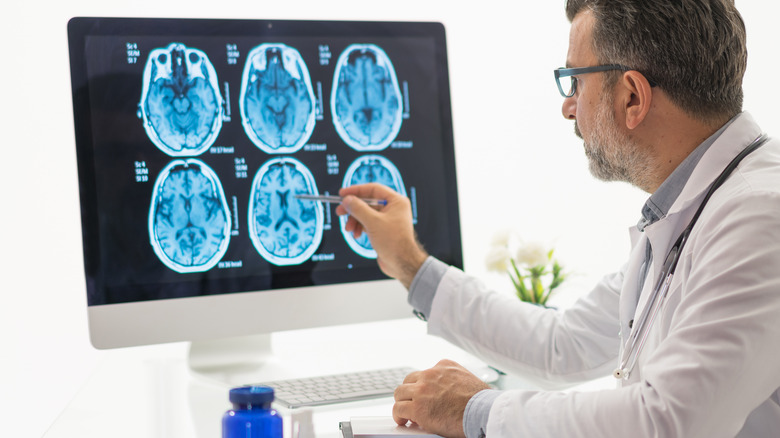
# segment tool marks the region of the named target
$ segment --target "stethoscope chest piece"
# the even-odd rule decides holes
[[[618,368],[613,371],[613,377],[619,380],[626,379],[628,379],[629,375],[629,371],[623,368]]]

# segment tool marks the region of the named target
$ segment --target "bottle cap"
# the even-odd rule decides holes
[[[274,389],[267,386],[244,386],[231,389],[229,392],[229,400],[231,403],[245,405],[256,405],[269,404],[274,401]]]

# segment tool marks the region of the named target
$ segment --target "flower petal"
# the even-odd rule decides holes
[[[488,253],[486,257],[486,266],[489,271],[500,272],[506,272],[508,267],[508,261],[510,257],[509,250],[505,247],[496,246],[492,248]]]
[[[547,256],[549,252],[543,245],[537,242],[529,242],[517,250],[516,257],[517,262],[526,266],[529,267],[543,266],[547,264],[548,260]]]

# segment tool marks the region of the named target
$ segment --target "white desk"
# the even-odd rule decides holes
[[[229,386],[208,381],[190,371],[186,363],[187,343],[105,351],[98,369],[45,435],[46,438],[84,438],[95,437],[170,438],[179,437],[216,438],[221,436],[221,416],[231,406],[227,398]],[[425,324],[413,318],[395,321],[276,333],[272,337],[274,356],[261,370],[261,379],[270,380],[400,366],[410,366],[420,369],[429,368],[442,358],[450,358],[471,367],[482,364],[471,356],[443,341],[425,334]],[[314,408],[315,430],[318,438],[340,437],[337,423],[358,415],[391,415],[392,398],[371,401],[347,403]],[[289,424],[289,410],[280,410],[285,420],[285,430]]]
[[[231,406],[227,398],[229,386],[207,381],[189,370],[186,363],[187,343],[106,351],[98,369],[45,435],[45,438],[131,437],[136,438],[217,438],[221,436],[221,416]],[[419,369],[429,368],[443,358],[453,359],[467,367],[481,367],[482,362],[440,339],[427,335],[425,324],[411,317],[404,320],[277,333],[272,336],[274,358],[262,368],[262,379],[270,380],[400,366],[409,366]],[[340,438],[338,423],[354,416],[391,416],[392,398],[346,403],[312,408],[317,438]],[[290,411],[280,409],[285,422],[285,435],[289,435]]]

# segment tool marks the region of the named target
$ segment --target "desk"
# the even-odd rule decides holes
[[[96,371],[44,436],[50,438],[126,437],[131,438],[217,438],[221,436],[221,416],[230,406],[227,397],[229,387],[203,378],[189,370],[186,361],[187,343],[140,347],[105,351]],[[417,319],[410,319],[274,333],[272,337],[274,356],[260,371],[263,381],[400,366],[409,366],[419,369],[429,368],[444,357],[454,360],[470,369],[485,366],[479,360],[442,340],[426,334],[426,325]],[[337,404],[313,408],[315,432],[318,438],[340,438],[338,423],[354,416],[391,416],[392,398],[374,400]],[[290,410],[280,409],[285,422],[285,436],[289,438]]]
[[[180,437],[215,438],[221,436],[221,416],[231,406],[227,398],[229,386],[207,380],[189,370],[186,361],[188,346],[185,342],[166,345],[150,346],[104,351],[96,371],[48,431],[44,438],[83,438],[96,437],[169,438]],[[262,381],[400,366],[409,366],[419,369],[429,368],[442,358],[450,358],[468,366],[480,366],[482,362],[442,340],[425,334],[426,324],[414,318],[400,320],[274,333],[272,337],[274,357],[259,370]],[[313,408],[317,438],[339,438],[338,422],[360,415],[391,415],[392,398],[346,403]],[[287,429],[291,411],[280,409]]]

